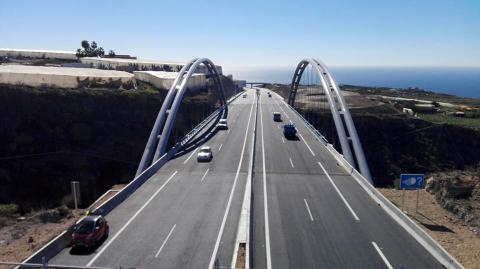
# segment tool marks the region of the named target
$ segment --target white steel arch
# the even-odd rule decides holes
[[[143,172],[149,165],[157,160],[165,153],[169,138],[181,103],[188,89],[187,87],[188,81],[200,65],[203,64],[206,68],[207,76],[211,77],[214,83],[214,87],[220,100],[223,109],[225,114],[227,109],[226,100],[224,93],[223,85],[218,71],[212,61],[206,58],[195,58],[183,66],[174,82],[169,90],[160,110],[153,127],[136,173],[137,175]]]
[[[372,183],[371,174],[359,138],[350,113],[343,96],[335,80],[325,65],[320,60],[310,58],[303,60],[298,64],[293,77],[288,101],[289,105],[294,106],[296,95],[300,81],[304,71],[308,65],[311,65],[317,72],[326,95],[332,115],[344,157],[354,168],[356,159],[360,173]]]

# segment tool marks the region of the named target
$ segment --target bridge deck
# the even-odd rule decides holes
[[[267,257],[265,229],[265,206],[264,199],[262,143],[265,149],[265,168],[271,264],[271,268],[388,268],[373,242],[379,247],[383,255],[394,268],[441,268],[440,264],[372,200],[357,183],[335,160],[323,145],[319,143],[295,113],[274,93],[270,99],[263,93],[261,99],[261,116],[264,123],[257,128],[258,141],[256,149],[256,178],[254,188],[255,203],[254,208],[254,239],[253,268],[267,268]],[[299,140],[285,140],[280,126],[291,121],[297,126]],[[284,123],[277,123],[272,120],[273,111],[282,113]],[[264,140],[260,137],[263,128]],[[332,183],[325,173],[331,177]]]
[[[267,257],[271,257],[271,268],[386,268],[385,259],[395,268],[441,268],[440,264],[376,204],[344,170],[306,128],[297,116],[274,93],[270,99],[262,90],[258,118],[255,160],[255,178],[253,188],[253,235],[252,252],[253,268],[267,268]],[[72,253],[71,249],[66,249],[49,262],[53,264],[85,265],[130,268],[207,268],[211,262],[213,250],[218,246],[218,266],[230,267],[250,158],[249,152],[255,115],[254,98],[255,91],[249,90],[247,98],[239,98],[232,103],[229,112],[229,131],[220,131],[205,143],[213,148],[214,158],[211,163],[197,163],[195,150],[172,160],[107,217],[111,227],[110,237],[93,253]],[[294,121],[299,131],[299,140],[284,140],[280,124],[272,121],[272,111],[280,111],[285,121]],[[225,229],[221,232],[222,221],[226,215]],[[324,167],[332,180],[331,182],[319,163]],[[267,194],[267,208],[264,202],[265,190]],[[265,208],[269,225],[265,225]],[[270,246],[270,253],[266,251],[267,240]],[[265,151],[265,160],[262,156],[262,143]],[[262,184],[264,172],[266,185]],[[230,194],[232,203],[228,208]]]

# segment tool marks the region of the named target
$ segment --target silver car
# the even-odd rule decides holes
[[[228,119],[220,119],[217,125],[217,128],[220,130],[226,130],[228,129],[227,120]]]
[[[198,151],[197,160],[199,162],[208,162],[212,160],[213,156],[213,154],[211,148],[208,146],[203,146],[202,148],[201,146],[199,153]]]

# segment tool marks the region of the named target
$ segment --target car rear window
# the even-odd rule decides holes
[[[90,220],[86,220],[82,221],[78,224],[75,226],[74,231],[77,233],[84,234],[89,233],[93,230],[94,226],[94,222]]]

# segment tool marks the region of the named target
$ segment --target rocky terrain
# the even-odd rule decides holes
[[[0,85],[0,149],[0,204],[15,204],[19,206],[19,212],[26,213],[33,209],[50,208],[65,204],[71,205],[70,180],[80,181],[81,199],[81,206],[87,206],[113,185],[127,183],[132,180],[150,132],[166,93],[141,82],[136,88],[131,90],[103,88],[60,89],[46,88],[33,88],[22,86]],[[210,88],[189,94],[184,100],[175,123],[170,144],[172,145],[192,128],[212,112],[219,104],[214,89]],[[227,97],[232,96],[234,87],[231,80],[224,76],[223,81]]]
[[[435,173],[430,174],[427,181],[426,190],[433,195],[437,203],[447,210],[453,213],[467,225],[480,228],[480,168],[475,169],[470,169],[462,171],[455,171]]]

